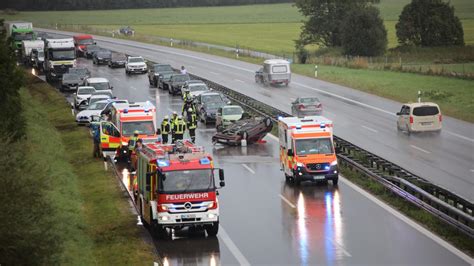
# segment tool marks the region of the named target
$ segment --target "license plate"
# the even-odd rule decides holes
[[[429,126],[433,124],[430,122],[422,122],[421,124],[424,126]]]
[[[195,218],[195,215],[193,214],[183,214],[185,215],[181,215],[182,220],[183,219],[186,219]]]
[[[314,178],[312,179],[317,180],[324,180],[325,178],[325,176],[323,175],[317,175],[312,177]]]

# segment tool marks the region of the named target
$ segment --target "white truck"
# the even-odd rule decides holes
[[[41,40],[24,40],[22,42],[21,57],[23,64],[29,66],[33,65],[34,61],[33,51],[37,51],[36,52],[45,50],[44,49],[44,42]]]
[[[76,58],[75,47],[74,42],[72,38],[67,38],[63,39],[45,39],[45,52],[44,71],[48,82],[53,81],[60,80],[63,74],[68,72],[68,69],[76,66]]]

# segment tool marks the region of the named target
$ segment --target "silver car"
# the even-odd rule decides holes
[[[299,97],[294,101],[292,102],[291,111],[292,115],[297,117],[301,117],[315,115],[321,115],[322,111],[322,104],[318,98],[316,97],[311,96],[309,97]]]

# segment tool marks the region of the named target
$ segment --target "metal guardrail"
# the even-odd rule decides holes
[[[339,137],[334,136],[335,145],[338,152],[338,157],[341,163],[358,172],[376,181],[395,194],[416,206],[423,209],[472,238],[474,238],[474,218],[473,214],[474,208],[473,203],[461,197],[414,174],[399,166],[361,148]],[[274,122],[278,122],[278,117],[287,117],[291,115],[236,91],[204,78],[190,74],[191,78],[201,80],[206,83],[209,87],[224,94],[233,101],[237,102],[255,114],[266,116],[270,116]]]

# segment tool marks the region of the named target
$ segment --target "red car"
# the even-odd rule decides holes
[[[212,143],[221,143],[231,145],[241,145],[242,140],[246,140],[248,145],[256,142],[264,138],[266,134],[272,130],[273,126],[272,120],[268,117],[256,117],[254,118],[242,119],[237,121],[222,131],[216,133],[212,138]]]
[[[94,44],[96,43],[91,35],[77,35],[73,36],[75,47],[76,54],[78,57],[81,56],[85,57],[85,50],[87,45]]]

